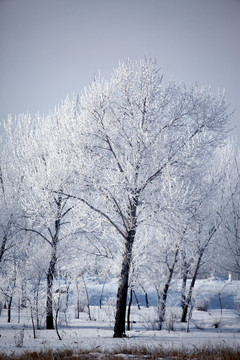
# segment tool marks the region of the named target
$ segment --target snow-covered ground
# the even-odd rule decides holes
[[[80,319],[70,318],[68,326],[59,324],[59,332],[62,338],[60,341],[55,330],[37,330],[37,338],[33,339],[33,334],[30,317],[26,310],[22,311],[19,324],[17,313],[13,311],[12,322],[7,324],[7,310],[3,310],[0,319],[0,352],[10,354],[14,352],[19,353],[28,350],[38,350],[76,348],[89,349],[98,351],[115,349],[121,347],[143,346],[150,347],[169,347],[190,348],[194,347],[222,345],[232,347],[240,346],[240,318],[235,309],[231,306],[227,307],[227,299],[239,299],[239,281],[228,282],[218,281],[210,281],[200,281],[197,285],[198,290],[197,294],[203,296],[205,301],[208,296],[209,304],[213,303],[213,308],[209,308],[208,311],[200,311],[193,309],[192,317],[189,323],[189,333],[187,331],[188,324],[183,324],[179,322],[180,312],[180,307],[168,307],[165,330],[160,331],[152,329],[153,324],[156,317],[156,308],[152,306],[148,309],[142,306],[139,311],[136,306],[132,307],[131,318],[131,322],[132,329],[126,333],[128,337],[121,339],[117,339],[113,338],[113,330],[114,308],[109,305],[104,305],[101,310],[98,306],[91,306],[91,313],[93,320],[89,322],[87,313],[80,313]],[[225,305],[216,309],[217,302],[210,300],[217,296],[219,301],[219,293],[221,289],[220,299]],[[173,327],[174,331],[166,330]]]

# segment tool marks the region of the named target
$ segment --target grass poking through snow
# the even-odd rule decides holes
[[[119,349],[114,351],[108,351],[100,352],[93,350],[80,350],[74,351],[69,349],[58,351],[52,351],[52,350],[36,352],[26,352],[19,355],[13,353],[10,355],[0,354],[0,360],[67,360],[142,360],[215,360],[240,360],[240,348],[218,347],[212,347],[194,348],[193,350],[185,349],[165,349],[160,347],[153,349],[143,347],[121,348],[119,346]]]

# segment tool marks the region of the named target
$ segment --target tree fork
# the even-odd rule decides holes
[[[53,293],[52,295],[53,289],[53,282],[55,270],[57,259],[56,253],[57,251],[56,246],[57,248],[57,243],[58,239],[56,237],[53,242],[51,259],[47,275],[47,291],[46,312],[46,329],[50,330],[54,329],[53,307]]]
[[[198,258],[194,272],[191,282],[189,290],[188,295],[185,302],[183,306],[181,320],[181,322],[186,322],[187,314],[189,305],[191,301],[192,297],[193,288],[194,288],[197,277],[198,272],[200,265],[201,259],[203,255],[203,251],[201,251]]]
[[[115,320],[114,333],[113,337],[121,338],[125,336],[125,322],[127,301],[128,285],[130,267],[132,259],[132,248],[135,237],[136,231],[136,213],[138,202],[138,197],[133,197],[129,202],[129,214],[130,220],[129,218],[130,229],[128,232],[125,242],[125,249],[122,264],[120,279],[117,296],[116,313]]]
[[[169,272],[168,276],[167,281],[165,284],[161,300],[160,304],[159,315],[159,330],[162,330],[162,326],[165,318],[166,304],[168,292],[173,275],[174,269],[177,262],[177,259],[179,251],[179,245],[178,245],[175,252],[173,262],[171,268],[169,268]]]
[[[129,232],[129,235],[125,243],[125,250],[122,265],[120,280],[117,296],[116,313],[115,320],[114,333],[113,337],[121,338],[125,336],[125,326],[126,308],[127,302],[128,284],[130,267],[132,256],[132,247],[135,235],[135,228]]]

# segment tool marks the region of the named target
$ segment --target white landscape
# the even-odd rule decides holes
[[[0,360],[240,360],[240,71],[240,0],[34,0],[0,0],[0,317]]]
[[[180,348],[211,347],[238,349],[239,343],[240,215],[240,151],[230,137],[232,111],[224,91],[214,94],[209,87],[179,83],[173,80],[166,83],[156,60],[145,58],[138,62],[124,61],[114,70],[110,79],[106,80],[99,75],[82,93],[72,99],[68,97],[46,115],[21,114],[7,119],[1,139],[0,167],[0,301],[2,305],[0,346],[2,352],[10,354],[33,350],[80,348],[91,351],[120,351],[121,347]],[[129,321],[129,303],[132,307]]]
[[[127,337],[120,339],[113,338],[114,308],[105,298],[105,304],[101,308],[96,305],[90,307],[92,320],[90,322],[86,308],[81,312],[79,319],[75,318],[73,304],[69,306],[67,313],[67,325],[64,320],[66,314],[60,314],[59,333],[63,340],[59,340],[55,330],[36,330],[36,336],[34,340],[30,314],[26,309],[21,311],[19,321],[17,307],[13,309],[11,323],[7,323],[7,309],[3,310],[0,319],[0,352],[10,355],[23,353],[27,351],[39,351],[71,349],[75,351],[81,350],[89,350],[93,353],[100,354],[106,351],[116,351],[127,348],[145,347],[151,349],[162,347],[166,349],[186,349],[191,351],[195,348],[225,348],[240,349],[240,309],[239,305],[240,295],[240,281],[232,280],[204,279],[197,282],[193,299],[194,303],[191,316],[186,323],[180,323],[180,307],[169,306],[167,311],[164,329],[160,331],[153,329],[157,313],[154,305],[147,308],[143,304],[139,310],[135,304],[131,310],[131,330],[126,332]],[[201,304],[210,304],[213,299],[213,308],[209,308],[204,311],[197,310]],[[174,303],[174,291],[170,302]],[[177,282],[174,289],[177,289]],[[94,288],[91,293],[94,294]]]

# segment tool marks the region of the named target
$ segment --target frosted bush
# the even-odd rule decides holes
[[[21,347],[23,346],[24,334],[24,329],[19,330],[21,331],[16,332],[16,334],[14,336],[14,340],[16,347]]]

